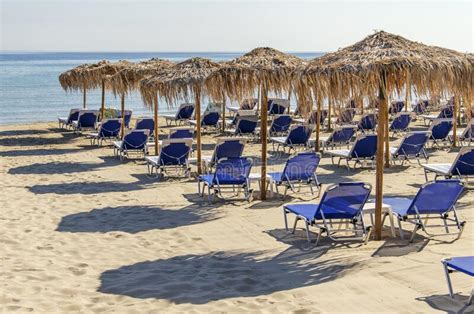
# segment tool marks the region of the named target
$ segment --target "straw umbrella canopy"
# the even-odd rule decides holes
[[[102,91],[101,111],[102,119],[104,115],[105,103],[105,93],[107,77],[112,76],[131,64],[130,62],[122,60],[114,63],[104,60],[97,63],[80,65],[59,75],[59,80],[62,88],[67,91],[72,91],[83,90],[83,107],[86,108],[86,90],[95,89],[101,87]],[[122,95],[122,106],[123,108],[124,98]]]
[[[262,151],[261,182],[261,198],[266,199],[266,184],[267,144],[267,116],[268,112],[267,103],[268,92],[272,91],[280,95],[283,91],[289,91],[293,90],[294,75],[305,66],[305,61],[293,55],[287,54],[272,48],[265,47],[263,48],[257,48],[231,61],[225,63],[222,68],[210,75],[206,82],[207,87],[213,97],[219,97],[223,90],[232,99],[239,100],[252,95],[257,88],[261,96],[261,129]]]
[[[347,99],[352,95],[362,95],[370,97],[379,94],[379,110],[377,162],[376,187],[376,238],[381,239],[381,212],[383,185],[384,137],[388,132],[388,96],[395,92],[400,93],[407,84],[407,74],[409,78],[409,87],[414,87],[418,94],[422,93],[439,95],[451,93],[471,99],[472,87],[466,82],[472,82],[473,68],[473,62],[465,54],[448,49],[421,44],[380,30],[353,45],[325,55],[310,62],[304,72],[301,86],[310,87],[326,97],[333,99]],[[384,147],[387,151],[388,141]]]
[[[178,100],[184,98],[188,99],[190,95],[194,96],[195,102],[195,119],[198,121],[197,126],[197,157],[198,173],[201,174],[201,107],[201,95],[207,91],[204,83],[210,74],[222,67],[220,64],[205,58],[192,58],[176,64],[172,67],[162,71],[140,82],[140,91],[146,104],[150,105],[157,101],[159,95],[165,99],[169,105],[173,105]]]
[[[139,89],[139,82],[144,79],[160,72],[173,66],[175,64],[168,60],[153,58],[152,59],[136,63],[133,63],[126,67],[116,74],[109,78],[110,87],[115,94],[123,95],[131,92],[131,91]],[[155,125],[154,129],[155,141],[155,151],[158,155],[158,102],[153,103]]]

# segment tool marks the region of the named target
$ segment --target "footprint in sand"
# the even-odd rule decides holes
[[[73,267],[69,267],[68,270],[70,270],[74,275],[79,276],[84,275],[86,272],[86,270],[80,269]]]

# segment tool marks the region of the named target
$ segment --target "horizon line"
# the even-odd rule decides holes
[[[184,53],[215,53],[245,53],[250,51],[245,50],[239,51],[180,51],[93,51],[95,50],[88,51],[82,50],[74,51],[52,50],[0,50],[0,53]],[[327,53],[327,51],[286,51],[282,50],[282,52],[289,53]]]

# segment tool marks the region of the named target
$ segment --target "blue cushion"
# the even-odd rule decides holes
[[[290,204],[283,207],[291,212],[304,217],[307,221],[311,221],[315,219],[318,220],[322,220],[322,217],[319,211],[316,215],[319,204]],[[332,207],[324,206],[323,204],[322,210],[326,219],[350,219],[354,217],[356,213],[355,211],[353,212],[348,208],[343,211]]]
[[[446,264],[451,268],[472,276],[474,276],[474,256],[467,256],[465,257],[455,257],[448,260],[447,260]]]
[[[268,173],[269,177],[270,175],[274,181],[275,182],[278,184],[280,184],[283,180],[283,172],[271,172],[273,173]]]
[[[305,217],[305,219],[309,222],[313,220],[316,212],[319,205],[317,204],[289,204],[284,206],[285,209],[295,214]]]

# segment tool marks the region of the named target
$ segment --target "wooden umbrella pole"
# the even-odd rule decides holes
[[[261,103],[261,86],[259,86],[257,94],[257,113],[260,109]]]
[[[407,69],[406,76],[406,87],[405,104],[405,112],[409,111],[408,110],[408,106],[411,96],[411,90],[410,85],[411,87],[410,78],[410,74]]]
[[[456,137],[457,129],[457,121],[458,115],[457,108],[459,104],[458,103],[458,99],[455,95],[453,98],[453,130],[452,128],[453,136],[453,147],[456,147],[457,143],[457,135]]]
[[[154,130],[155,154],[158,155],[159,149],[159,134],[158,130],[159,126],[158,121],[158,96],[156,93],[154,96]]]
[[[125,107],[125,95],[123,92],[121,95],[121,116],[122,120],[121,127],[121,137],[123,140],[125,128],[125,113],[124,115]]]
[[[222,94],[222,133],[226,132],[225,131],[225,116],[226,102],[226,98],[224,92]]]
[[[86,109],[87,105],[86,102],[86,95],[87,93],[86,86],[84,83],[83,88],[83,109]]]
[[[379,123],[377,129],[377,143],[376,166],[376,190],[375,194],[376,198],[375,209],[375,240],[381,240],[382,236],[382,211],[383,189],[383,182],[384,160],[384,138],[386,123],[385,119],[386,115],[385,114],[379,114]],[[383,73],[383,80],[380,84],[379,91],[379,110],[382,113],[386,110],[387,106],[386,84],[386,80],[385,73]]]
[[[267,168],[266,170],[267,164],[267,126],[268,112],[267,105],[268,107],[267,91],[266,86],[262,83],[261,90],[261,107],[260,105],[261,113],[261,125],[260,127],[262,147],[261,156],[261,200],[266,200],[266,176]]]
[[[331,107],[331,101],[329,101],[328,106],[328,117],[327,115],[328,121],[328,126],[327,128],[329,132],[331,129],[331,117],[332,119],[331,109],[332,105]]]
[[[102,82],[102,87],[101,104],[101,121],[105,120],[104,119],[105,109],[105,83],[103,79]]]
[[[319,141],[320,136],[321,118],[321,99],[320,95],[317,95],[317,102],[316,121],[316,130],[315,147],[315,151],[318,152],[319,152],[320,148],[320,139]]]
[[[383,113],[385,117],[385,123],[384,130],[385,128],[384,137],[384,141],[385,149],[384,153],[385,159],[385,167],[388,168],[390,167],[390,154],[389,145],[390,141],[389,128],[389,119],[388,106],[389,100],[388,102],[387,96],[385,96],[387,100],[386,103],[387,105],[384,112]]]
[[[195,90],[195,120],[197,121],[196,125],[197,139],[196,137],[197,143],[197,165],[198,175],[202,174],[202,170],[201,143],[201,107],[200,100],[201,102],[201,91],[200,87],[195,87],[194,92]]]

